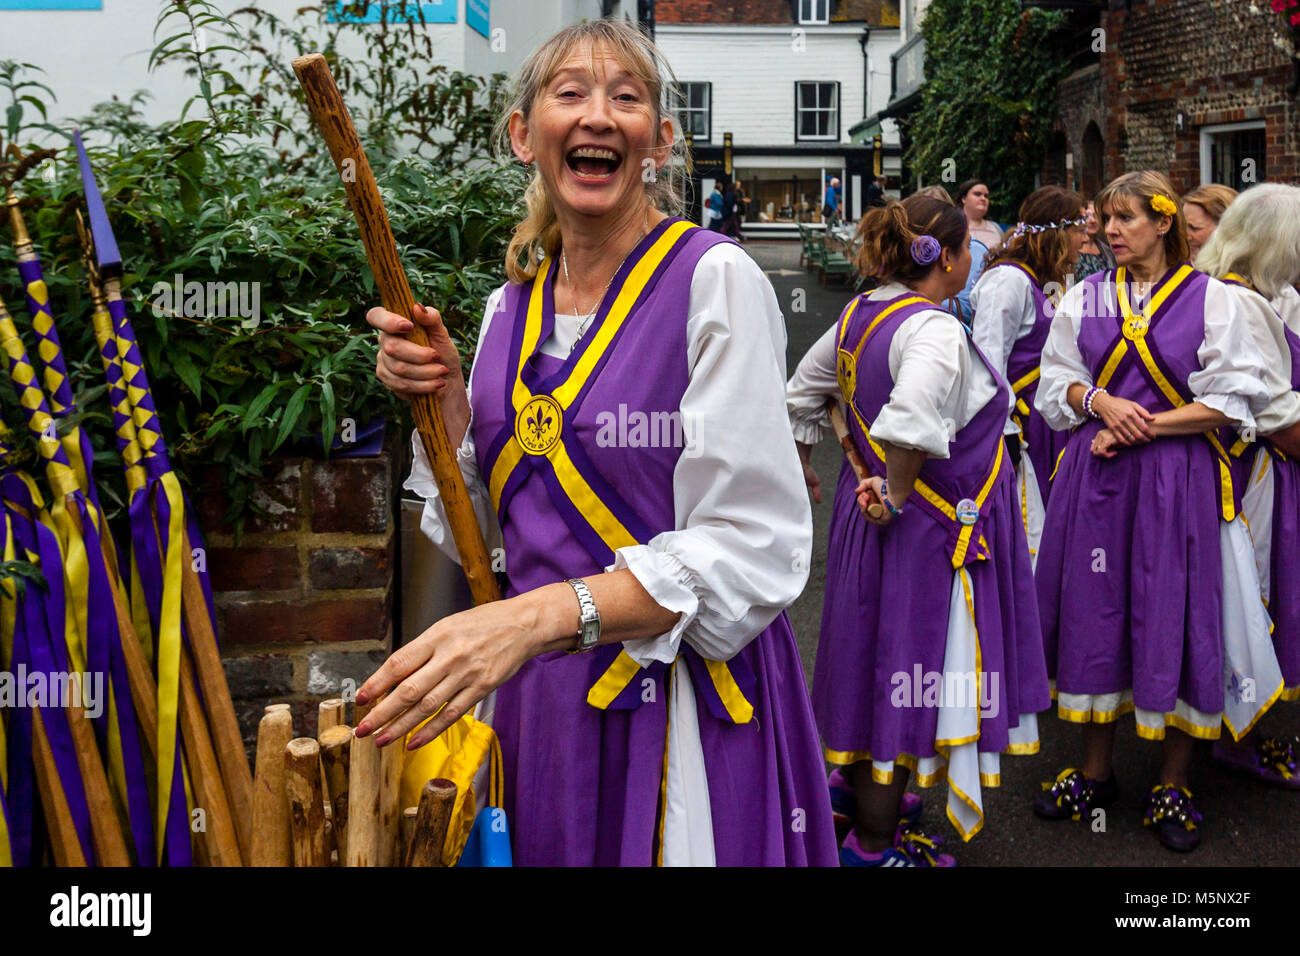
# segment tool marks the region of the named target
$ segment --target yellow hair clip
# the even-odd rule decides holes
[[[1151,197],[1150,204],[1153,210],[1162,215],[1173,217],[1177,214],[1177,207],[1173,200],[1161,194],[1156,194]]]

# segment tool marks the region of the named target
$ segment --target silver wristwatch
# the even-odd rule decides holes
[[[581,616],[577,643],[568,653],[577,653],[589,650],[598,645],[601,627],[600,616],[588,587],[581,579],[569,579],[567,583],[574,589],[580,604]]]

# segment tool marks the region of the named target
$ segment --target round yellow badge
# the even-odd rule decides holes
[[[840,349],[837,356],[837,376],[842,398],[847,403],[853,402],[854,397],[856,369],[854,355],[850,352]]]
[[[562,408],[556,400],[549,395],[539,395],[531,398],[517,414],[515,426],[515,436],[521,447],[528,454],[538,456],[546,455],[558,444],[563,420]]]

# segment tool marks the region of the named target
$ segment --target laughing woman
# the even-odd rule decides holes
[[[509,582],[506,599],[445,618],[391,657],[363,687],[359,699],[396,687],[357,730],[387,745],[441,709],[410,744],[425,743],[495,689],[491,722],[501,739],[515,860],[524,865],[834,865],[835,850],[830,808],[802,666],[784,608],[805,584],[812,522],[783,404],[784,328],[775,294],[760,270],[733,242],[659,211],[678,194],[669,173],[675,141],[667,70],[654,43],[631,26],[602,19],[567,28],[547,41],[524,63],[507,120],[514,156],[535,170],[506,260],[509,282],[489,298],[469,382],[436,311],[419,310],[433,347],[420,349],[401,339],[406,320],[377,308],[367,318],[382,333],[378,376],[398,394],[436,393],[485,529],[502,535]],[[426,498],[423,529],[451,553],[444,512],[418,441],[409,486]],[[608,424],[645,418],[657,433]]]
[[[1229,425],[1248,432],[1269,400],[1261,355],[1227,286],[1187,265],[1186,221],[1166,177],[1147,171],[1125,174],[1103,189],[1096,202],[1119,269],[1090,277],[1067,292],[1057,310],[1043,355],[1036,406],[1052,428],[1076,427],[1062,456],[1048,504],[1036,577],[1050,674],[1055,678],[1059,716],[1084,725],[1082,769],[1068,768],[1036,798],[1035,811],[1045,819],[1089,819],[1090,808],[1112,802],[1118,790],[1110,764],[1116,718],[1134,710],[1139,736],[1164,741],[1160,779],[1148,795],[1145,819],[1166,847],[1188,852],[1201,842],[1187,775],[1193,738],[1218,739],[1222,723],[1240,739],[1281,692],[1281,678],[1261,603],[1249,536],[1239,512],[1226,451],[1214,430]]]

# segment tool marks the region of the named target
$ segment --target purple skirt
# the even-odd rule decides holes
[[[1269,610],[1274,623],[1273,642],[1286,687],[1290,689],[1300,685],[1300,463],[1293,459],[1280,460],[1274,455],[1270,455],[1270,466],[1274,468],[1274,487],[1272,533],[1270,553],[1270,593]],[[1286,697],[1294,699],[1295,694],[1289,693]]]
[[[1217,465],[1207,441],[1198,436],[1162,438],[1142,447],[1121,450],[1113,460],[1094,457],[1089,446],[1101,424],[1094,420],[1074,432],[1058,468],[1046,514],[1037,567],[1037,587],[1048,667],[1060,693],[1107,695],[1132,688],[1135,707],[1160,713],[1172,712],[1179,698],[1204,713],[1217,714],[1224,709],[1221,562]]]
[[[498,690],[492,723],[501,741],[505,773],[505,802],[516,866],[649,866],[656,861],[668,712],[664,681],[659,679],[655,699],[628,710],[600,710],[585,702],[592,681],[591,656],[560,653],[535,657]],[[735,724],[716,719],[705,706],[706,693],[696,686],[700,736],[707,776],[716,863],[725,866],[838,865],[838,855],[825,776],[803,670],[787,615],[783,613],[739,654],[757,678],[748,698],[755,711],[749,723]]]
[[[825,599],[813,688],[813,703],[827,756],[834,762],[854,762],[867,753],[876,761],[896,760],[901,754],[920,759],[936,756],[937,706],[896,706],[891,701],[899,675],[943,673],[953,572],[945,529],[913,504],[885,528],[867,522],[856,505],[856,479],[846,463],[839,475],[829,534]],[[986,502],[984,532],[992,558],[965,566],[971,580],[983,672],[998,675],[996,711],[981,719],[978,751],[999,753],[1007,749],[1009,730],[1019,725],[1019,716],[1048,709],[1050,702],[1029,553],[1019,509],[1019,489],[1014,478],[1002,481]]]

